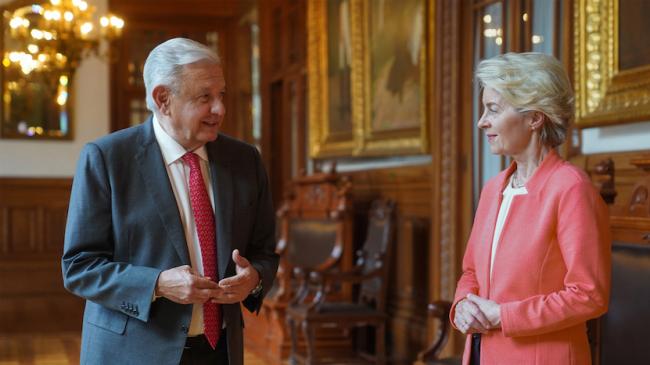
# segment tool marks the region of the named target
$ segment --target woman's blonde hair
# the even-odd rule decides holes
[[[565,141],[569,123],[574,115],[574,95],[568,76],[561,63],[553,57],[542,53],[529,52],[527,53],[509,53],[497,56],[480,62],[476,70],[475,75],[481,87],[494,89],[509,103],[519,111],[538,111],[545,115],[545,120],[541,129],[541,142],[550,147],[556,147]]]

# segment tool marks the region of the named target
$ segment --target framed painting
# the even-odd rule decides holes
[[[643,0],[578,0],[575,4],[575,56],[574,69],[576,96],[576,125],[581,128],[585,127],[650,120],[650,36],[650,25],[647,21],[647,15],[650,11],[650,3]]]
[[[352,53],[353,35],[352,13],[354,4],[352,0],[314,0],[308,2],[308,51],[309,97],[310,155],[317,157],[352,155],[357,143],[352,107],[352,63],[354,58]]]
[[[310,154],[312,158],[359,156],[379,156],[426,153],[428,149],[428,118],[426,105],[429,77],[427,63],[431,61],[428,42],[433,38],[428,34],[427,21],[433,8],[431,0],[375,1],[353,0],[315,0],[308,3],[308,47]]]
[[[428,152],[426,104],[427,61],[426,24],[426,0],[401,0],[399,1],[364,1],[364,75],[367,79],[364,83],[364,121],[363,150],[365,155],[411,154]]]

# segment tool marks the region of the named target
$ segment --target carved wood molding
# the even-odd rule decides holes
[[[638,168],[650,173],[650,158],[635,158],[637,159],[633,159],[629,162]]]
[[[440,259],[439,263],[440,269],[439,298],[450,300],[453,296],[456,282],[456,216],[457,202],[455,198],[458,194],[455,178],[458,173],[456,136],[458,116],[458,100],[456,83],[459,75],[457,50],[459,46],[458,21],[459,4],[454,0],[441,1],[440,16],[436,18],[441,22],[440,43],[443,47],[438,47],[440,61],[439,65],[440,71],[438,75],[441,79],[441,90],[445,90],[440,97],[440,125],[438,129],[442,135],[439,141],[440,165],[440,220],[439,224],[441,228],[439,241]]]
[[[432,268],[428,271],[433,281],[429,288],[429,300],[449,299],[453,298],[456,284],[459,259],[462,246],[459,242],[459,235],[462,225],[460,214],[463,210],[461,195],[464,188],[459,182],[462,175],[460,168],[463,158],[460,154],[463,143],[463,127],[460,123],[463,117],[461,110],[462,98],[463,63],[461,55],[464,49],[462,33],[460,33],[461,17],[464,2],[452,0],[440,0],[435,2],[435,36],[434,89],[438,91],[434,97],[436,110],[432,114],[432,153],[433,166],[432,173],[432,187],[436,199],[432,204],[433,215],[431,221],[433,236],[430,244]],[[446,356],[460,350],[460,340],[452,335],[443,353]],[[427,329],[429,341],[434,338],[437,327],[436,321],[429,316],[427,323]]]

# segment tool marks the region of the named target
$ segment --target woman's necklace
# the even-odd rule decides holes
[[[513,188],[520,188],[524,186],[530,177],[526,177],[520,176],[519,171],[521,170],[519,167],[513,172],[511,184]],[[537,161],[534,163],[535,167],[532,171],[534,172],[541,164],[548,152],[546,149],[542,148],[539,152]]]
[[[512,180],[512,184],[511,184],[513,188],[520,188],[524,186],[526,182],[526,179],[520,177],[519,173],[519,170],[515,170]]]

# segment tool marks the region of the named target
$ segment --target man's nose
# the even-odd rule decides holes
[[[216,114],[222,116],[225,114],[225,106],[222,100],[215,100],[215,101],[212,105],[211,109],[211,113]]]

